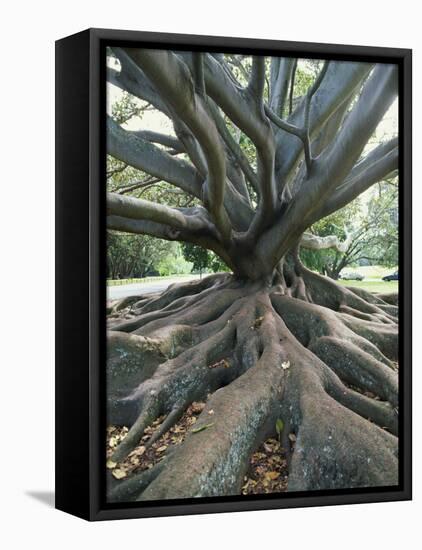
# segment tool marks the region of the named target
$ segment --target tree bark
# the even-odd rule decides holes
[[[289,458],[288,491],[394,486],[398,483],[398,462],[397,299],[343,287],[306,269],[298,259],[298,247],[347,249],[349,242],[331,236],[320,238],[308,231],[312,224],[350,202],[371,185],[398,171],[398,143],[396,137],[365,153],[368,143],[397,95],[397,66],[335,61],[325,62],[299,100],[295,90],[299,68],[298,60],[255,57],[240,65],[241,76],[236,78],[223,55],[133,48],[112,48],[121,70],[108,70],[109,81],[151,105],[172,120],[175,136],[148,131],[130,132],[109,118],[107,153],[158,180],[174,185],[193,201],[194,207],[178,208],[119,193],[107,194],[107,228],[192,243],[215,252],[233,270],[181,285],[172,285],[162,294],[140,296],[110,305],[107,371],[108,423],[128,426],[128,434],[113,451],[112,463],[124,469],[128,455],[142,443],[155,449],[194,401],[204,401],[205,407],[181,444],[172,446],[163,463],[108,488],[109,501],[164,499],[239,494],[252,452],[270,435],[275,435],[276,420],[283,420],[282,440]]]

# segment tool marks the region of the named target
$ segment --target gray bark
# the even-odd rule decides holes
[[[342,62],[325,63],[318,76],[287,118],[283,118],[287,110],[288,96],[294,83],[296,64],[294,59],[272,58],[269,76],[268,103],[266,88],[266,65],[264,57],[253,57],[248,82],[244,87],[237,82],[222,56],[203,54],[194,55],[146,49],[116,48],[114,52],[121,64],[120,71],[108,70],[109,81],[153,105],[173,120],[176,137],[148,131],[128,132],[111,120],[108,124],[108,151],[114,157],[180,189],[202,201],[203,209],[194,214],[164,207],[109,198],[110,219],[134,228],[134,219],[166,226],[166,232],[189,242],[204,238],[212,240],[213,250],[223,250],[237,274],[252,280],[268,276],[286,253],[315,221],[346,205],[370,186],[396,171],[398,166],[398,147],[396,138],[381,144],[362,159],[362,153],[385,113],[397,95],[397,69],[394,65]],[[256,171],[232,132],[250,139],[256,152]],[[176,157],[177,153],[185,153],[191,162]]]

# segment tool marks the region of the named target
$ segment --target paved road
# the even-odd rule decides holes
[[[107,299],[111,300],[123,298],[128,296],[144,294],[163,291],[171,284],[179,282],[186,282],[190,280],[200,278],[196,275],[192,275],[191,277],[175,277],[171,279],[159,280],[151,282],[129,284],[123,285],[107,286]]]
[[[158,280],[150,282],[111,286],[107,287],[107,299],[111,300],[123,298],[128,296],[144,294],[163,291],[171,284],[181,282],[186,282],[190,280],[199,278],[199,275],[193,275],[189,277],[175,277],[170,279]],[[368,279],[366,281],[381,282],[381,279]],[[388,286],[386,283],[386,292],[388,292]],[[342,283],[347,285],[348,281]]]

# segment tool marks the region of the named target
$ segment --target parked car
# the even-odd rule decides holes
[[[382,278],[383,281],[398,281],[399,279],[399,272],[397,271],[392,274],[387,275]]]
[[[364,278],[364,276],[357,272],[346,272],[348,273],[341,274],[339,278],[343,279],[344,280],[353,280],[362,281]]]

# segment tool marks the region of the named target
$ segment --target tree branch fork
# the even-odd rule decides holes
[[[109,153],[163,181],[167,181],[203,202],[203,208],[177,209],[129,197],[125,200],[110,194],[106,203],[111,218],[152,222],[168,228],[167,234],[177,232],[182,239],[208,239],[215,249],[225,249],[235,270],[244,271],[234,257],[240,253],[248,255],[254,265],[259,263],[262,271],[274,268],[285,253],[315,221],[348,203],[371,185],[398,169],[397,139],[378,146],[361,161],[362,151],[397,94],[396,72],[391,66],[376,65],[370,74],[367,64],[325,63],[302,101],[286,119],[272,110],[279,100],[265,97],[265,58],[253,57],[250,80],[244,88],[238,84],[224,61],[208,54],[188,56],[171,52],[127,48],[115,52],[121,63],[121,73],[111,75],[113,81],[144,100],[152,100],[152,90],[156,94],[155,107],[169,115],[177,127],[183,127],[184,139],[144,132],[131,133],[109,121]],[[315,159],[312,154],[312,144],[332,121],[336,112],[355,100],[348,114],[339,118],[331,139]],[[228,121],[247,136],[256,148],[257,169],[256,174],[228,128]],[[292,164],[284,176],[275,163],[288,143],[290,154],[302,154],[304,170]],[[288,88],[294,75],[291,65],[283,77],[279,64],[273,71],[280,76],[270,93],[280,94],[282,84]],[[188,156],[187,161],[172,156],[157,146],[171,148]],[[256,206],[252,204],[249,186],[257,192]],[[302,242],[311,242],[307,236]]]

